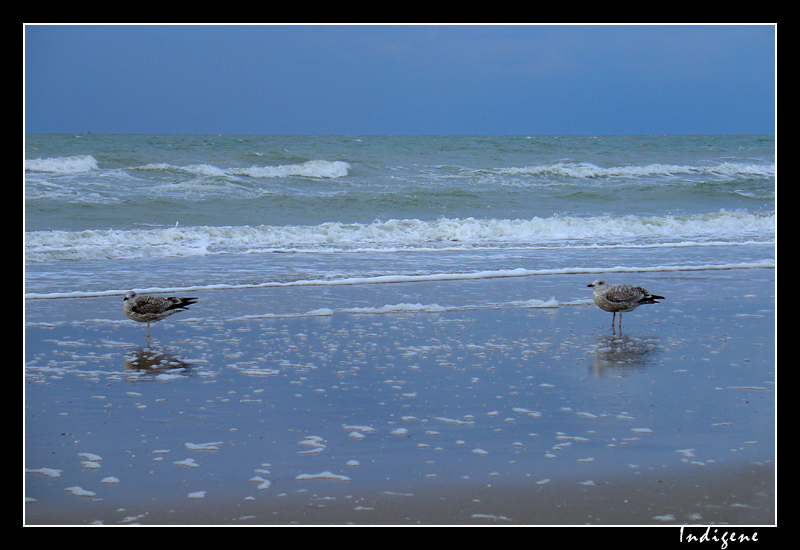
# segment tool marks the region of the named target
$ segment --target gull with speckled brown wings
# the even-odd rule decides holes
[[[123,305],[123,311],[129,318],[139,322],[147,322],[147,328],[146,337],[149,338],[149,331],[150,323],[162,320],[166,317],[178,312],[187,310],[189,305],[196,303],[197,298],[160,297],[152,296],[139,296],[134,291],[130,291],[125,294]]]
[[[621,328],[622,312],[632,311],[640,305],[645,304],[659,303],[658,300],[665,299],[663,296],[652,294],[642,287],[622,284],[609,285],[603,280],[596,280],[587,286],[593,288],[593,299],[596,305],[605,311],[613,313],[612,320],[612,328],[617,313],[619,313],[619,325]]]

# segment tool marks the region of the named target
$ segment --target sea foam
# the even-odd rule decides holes
[[[349,163],[342,161],[331,161],[320,159],[316,159],[296,164],[269,166],[260,166],[221,168],[211,164],[195,164],[182,166],[165,163],[152,163],[135,168],[139,170],[152,171],[177,172],[197,176],[210,177],[235,176],[257,178],[275,178],[298,177],[318,178],[322,179],[343,177],[348,175],[351,167]]]
[[[25,261],[34,262],[69,260],[130,259],[280,252],[330,252],[477,249],[518,247],[522,248],[626,245],[636,239],[637,246],[647,246],[714,243],[772,242],[776,229],[775,213],[720,212],[685,216],[611,216],[579,217],[559,216],[525,219],[441,219],[430,221],[416,219],[377,221],[368,224],[331,222],[310,226],[196,226],[121,230],[37,231],[25,233]]]
[[[603,167],[590,163],[562,163],[505,168],[498,170],[500,174],[546,176],[576,178],[639,178],[649,176],[706,175],[734,177],[741,176],[770,177],[776,174],[775,164],[756,164],[727,162],[709,165],[678,165],[657,163],[641,165]]]
[[[368,285],[381,284],[454,281],[541,276],[550,275],[627,273],[643,273],[707,271],[742,269],[774,269],[777,265],[773,259],[749,262],[639,266],[590,267],[577,266],[548,269],[528,269],[522,268],[465,272],[445,272],[422,275],[386,275],[362,277],[346,277],[338,279],[310,279],[290,281],[272,281],[256,283],[237,283],[233,284],[221,283],[182,287],[154,287],[141,290],[148,293],[167,293],[194,292],[206,290],[316,286]],[[393,313],[407,311],[440,312],[450,310],[455,308],[436,304],[399,304],[383,306],[376,308],[350,308],[342,311],[348,313]],[[80,291],[41,293],[25,293],[25,299],[56,299],[123,295],[126,289],[115,289],[100,291]],[[544,308],[559,307],[559,301],[552,299],[547,301],[534,300],[514,303],[518,306]],[[328,316],[333,314],[333,310],[324,308],[302,315]],[[260,317],[275,317],[274,313]],[[454,309],[464,309],[463,305]]]
[[[90,155],[78,155],[74,156],[39,159],[25,159],[25,170],[31,172],[42,172],[58,174],[74,174],[98,169],[98,163],[96,159]]]

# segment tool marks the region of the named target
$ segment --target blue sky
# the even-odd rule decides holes
[[[415,25],[297,26],[110,26],[31,25],[25,26],[25,123],[27,132],[219,134],[461,134],[520,135],[773,133],[775,123],[776,28],[772,25],[664,26]]]

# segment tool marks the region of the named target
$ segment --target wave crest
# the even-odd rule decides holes
[[[639,166],[602,167],[589,163],[557,163],[524,167],[514,167],[499,169],[500,174],[544,176],[572,178],[601,178],[612,177],[633,178],[653,176],[700,175],[710,175],[728,177],[746,176],[755,177],[771,177],[776,175],[775,164],[763,164],[730,163],[726,162],[713,165],[703,166],[677,165],[657,163]]]
[[[59,174],[73,174],[91,171],[99,169],[97,160],[90,155],[75,155],[77,156],[31,159],[25,159],[25,170],[31,172],[39,172]]]
[[[202,177],[237,176],[256,178],[270,178],[303,177],[325,179],[332,179],[347,176],[351,167],[349,163],[342,161],[311,160],[297,164],[270,166],[253,166],[245,168],[222,168],[209,164],[201,164],[182,166],[160,163],[148,164],[138,168],[142,170],[163,171],[174,171]]]
[[[501,247],[543,247],[646,245],[716,242],[772,241],[775,234],[775,213],[720,212],[686,216],[553,217],[522,220],[465,218],[424,221],[416,219],[377,221],[368,224],[328,222],[312,226],[199,226],[125,230],[39,231],[26,233],[26,261],[87,260],[117,258],[142,258],[276,252],[311,252],[470,249]]]

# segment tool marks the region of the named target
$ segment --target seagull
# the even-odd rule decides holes
[[[130,291],[125,294],[123,302],[123,312],[131,319],[140,322],[147,322],[147,330],[146,337],[149,338],[149,329],[150,323],[158,321],[177,312],[187,310],[189,305],[196,303],[197,298],[160,297],[152,296],[138,296],[134,291]]]
[[[645,304],[659,303],[658,299],[664,299],[664,297],[652,294],[642,287],[622,284],[610,285],[603,280],[597,280],[586,286],[593,287],[593,299],[597,306],[605,311],[613,313],[612,320],[612,326],[613,328],[616,312],[620,313],[619,327],[621,327],[622,312],[627,312],[632,311],[640,305]]]

